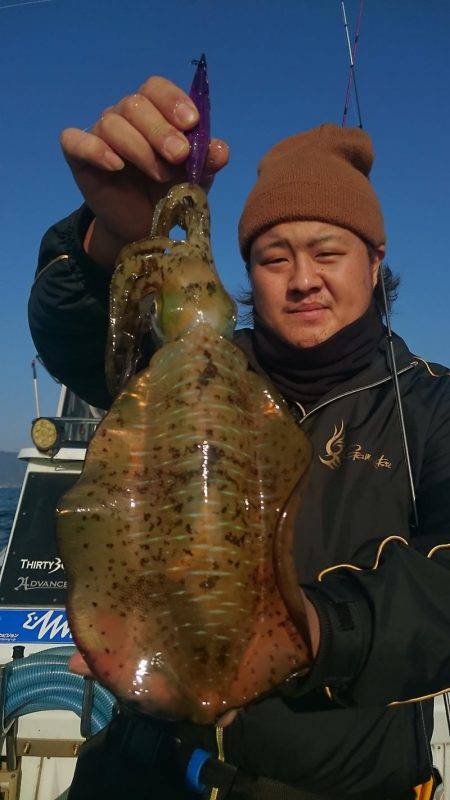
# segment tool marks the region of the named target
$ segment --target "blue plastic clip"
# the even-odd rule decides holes
[[[186,771],[186,782],[189,789],[200,794],[207,788],[199,782],[200,773],[202,768],[206,761],[212,757],[210,752],[197,748],[192,753]]]

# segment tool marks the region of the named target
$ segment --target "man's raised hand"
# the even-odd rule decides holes
[[[198,123],[198,111],[188,95],[166,78],[155,76],[145,81],[135,94],[126,97],[104,111],[89,132],[69,127],[61,133],[61,143],[64,154],[82,194],[96,217],[85,239],[86,251],[99,263],[111,268],[123,243],[145,237],[149,232],[156,203],[167,193],[170,186],[184,179],[184,164],[189,152],[189,145],[183,131],[192,129]],[[228,146],[222,140],[212,139],[206,166],[205,188],[209,189],[215,174],[228,163]]]

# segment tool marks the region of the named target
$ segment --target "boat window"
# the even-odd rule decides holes
[[[74,393],[67,388],[64,400],[61,417],[71,417],[88,419],[101,417],[101,413],[96,409],[92,407],[85,401],[80,398]]]

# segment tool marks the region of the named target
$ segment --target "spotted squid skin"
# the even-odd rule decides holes
[[[71,587],[69,610],[75,641],[98,678],[122,699],[138,701],[141,710],[211,723],[227,708],[240,707],[282,681],[298,664],[298,641],[276,585],[273,566],[274,533],[280,512],[309,461],[309,446],[285,407],[284,401],[250,370],[241,351],[206,324],[158,351],[147,369],[134,377],[115,402],[89,447],[82,479],[68,492],[59,510],[60,544]],[[286,652],[280,666],[278,644],[266,651],[275,626],[286,625],[291,664],[286,672]],[[272,664],[269,677],[258,674],[258,653],[263,645]]]
[[[310,456],[308,442],[273,387],[251,371],[243,354],[232,342],[236,307],[222,285],[213,262],[209,240],[209,213],[205,193],[196,185],[184,184],[173,187],[157,208],[150,238],[124,247],[111,283],[110,332],[107,351],[107,374],[114,401],[89,446],[81,479],[61,500],[58,509],[58,538],[69,581],[68,604],[70,626],[77,644],[97,678],[124,700],[137,703],[141,710],[171,718],[187,717],[196,722],[212,722],[228,708],[240,707],[268,691],[309,660],[306,618],[301,604],[291,554],[294,516],[300,497],[298,479],[305,474]],[[147,330],[157,334],[161,346],[144,369],[134,376]],[[170,229],[178,223],[187,230],[185,242],[169,239]]]
[[[144,333],[151,329],[161,345],[172,341],[206,322],[225,337],[231,338],[236,324],[236,306],[222,285],[213,260],[210,243],[210,215],[205,192],[198,185],[180,184],[171,189],[168,195],[157,205],[149,238],[128,245],[120,252],[110,288],[110,324],[106,356],[106,376],[111,393],[114,397],[136,371]],[[170,231],[177,223],[186,230],[188,239],[179,241],[169,238]],[[149,299],[154,300],[157,309],[153,316],[144,307]]]

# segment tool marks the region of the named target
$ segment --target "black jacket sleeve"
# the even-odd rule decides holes
[[[83,248],[84,237],[93,215],[88,206],[84,206],[50,228],[42,239],[36,275],[29,301],[29,321],[31,333],[38,352],[49,372],[90,404],[105,409],[110,406],[111,398],[106,387],[104,363],[108,321],[108,306],[110,273],[87,256]]]
[[[446,377],[439,378],[439,399],[431,417],[417,489],[417,502],[419,517],[419,532],[409,544],[394,537],[385,541],[377,554],[373,554],[373,568],[368,570],[345,567],[335,569],[304,589],[316,606],[321,623],[322,637],[317,662],[304,689],[324,684],[346,704],[377,705],[409,701],[450,690],[450,380]]]

